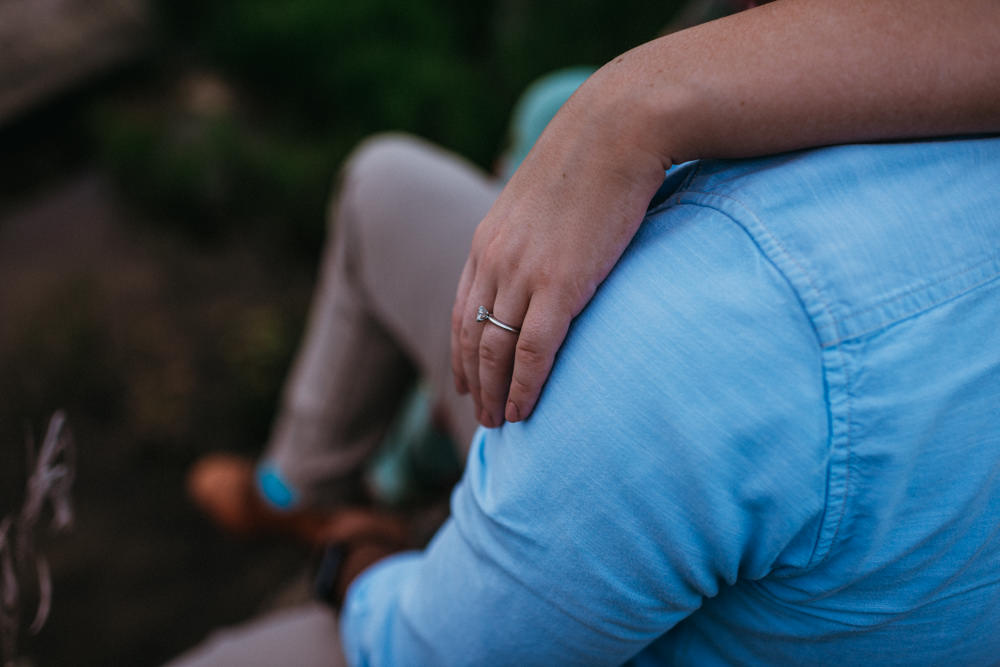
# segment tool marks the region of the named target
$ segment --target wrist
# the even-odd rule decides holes
[[[355,580],[367,569],[385,558],[401,551],[402,547],[398,544],[392,544],[382,541],[362,541],[343,546],[342,560],[333,587],[333,600],[336,608],[342,607],[349,589]]]
[[[319,558],[313,585],[314,597],[338,610],[342,608],[351,585],[363,572],[383,559],[403,550],[398,544],[389,544],[379,541],[367,542],[335,543],[326,546]]]
[[[673,158],[675,133],[663,129],[672,114],[654,102],[635,85],[637,74],[630,51],[596,71],[571,97],[553,123],[554,141],[564,137],[571,137],[577,152],[572,157],[577,175],[594,184],[605,182],[612,183],[620,198],[626,201],[642,201],[642,211],[663,180],[664,171],[675,163]]]

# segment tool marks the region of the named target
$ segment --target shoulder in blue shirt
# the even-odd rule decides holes
[[[371,569],[352,587],[342,622],[347,653],[356,664],[612,664],[624,662],[747,663],[987,661],[999,656],[1000,558],[1000,346],[988,344],[1000,328],[1000,140],[978,139],[872,146],[847,146],[750,161],[694,164],[671,176],[631,247],[572,329],[534,415],[525,422],[479,433],[453,501],[453,516],[425,552],[390,559]]]

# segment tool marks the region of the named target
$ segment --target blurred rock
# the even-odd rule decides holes
[[[145,0],[0,0],[0,124],[33,105],[111,66],[121,63],[138,54],[147,43],[150,35],[149,9]]]

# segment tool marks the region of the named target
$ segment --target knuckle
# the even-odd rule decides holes
[[[511,379],[510,392],[513,398],[518,398],[531,395],[535,389],[535,385],[531,378],[527,377],[522,373],[515,372]]]
[[[516,349],[516,356],[517,364],[536,369],[545,365],[547,356],[547,350],[530,337],[522,336],[518,341]]]
[[[521,265],[519,254],[513,254],[509,253],[507,248],[501,248],[496,251],[492,257],[493,270],[507,276],[513,274]]]
[[[459,335],[459,343],[463,351],[467,353],[474,352],[478,347],[479,341],[475,331],[470,326],[462,326]]]
[[[505,356],[502,346],[498,345],[496,341],[488,339],[484,336],[479,349],[480,363],[490,368],[495,368],[501,365]]]

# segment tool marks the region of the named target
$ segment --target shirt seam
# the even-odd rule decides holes
[[[905,311],[896,316],[869,327],[847,334],[843,334],[838,338],[822,345],[828,347],[834,347],[846,342],[860,338],[872,333],[883,330],[893,325],[934,309],[944,303],[991,282],[1000,276],[1000,271],[993,271],[982,276],[974,282],[968,284],[964,283],[930,302]],[[943,276],[933,282],[926,282],[898,293],[864,308],[848,313],[844,319],[851,319],[897,302],[940,285],[945,282],[951,281],[997,262],[997,256],[992,255],[961,270]]]

